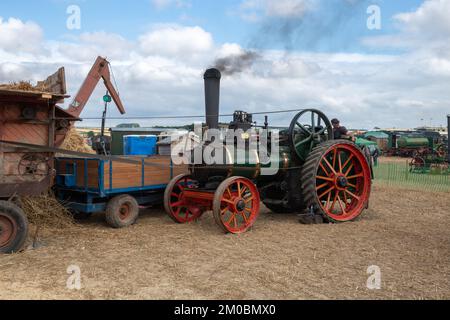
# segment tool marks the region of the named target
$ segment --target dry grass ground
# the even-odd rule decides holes
[[[411,162],[412,158],[400,157],[391,157],[381,156],[383,157],[379,157],[379,162],[382,163],[394,163],[407,165]]]
[[[107,228],[100,215],[81,225],[64,230],[43,229],[41,238],[46,246],[19,254],[0,257],[0,299],[242,299],[440,299],[450,299],[450,197],[446,194],[416,192],[375,187],[370,208],[357,222],[335,225],[300,225],[293,215],[276,215],[264,210],[252,231],[240,236],[223,235],[208,213],[197,223],[189,225],[176,225],[160,210],[150,210],[142,213],[139,223],[128,229],[114,230]],[[67,267],[74,264],[81,267],[82,290],[72,292],[66,288]],[[382,289],[373,291],[366,289],[367,269],[371,265],[380,266],[382,274]]]

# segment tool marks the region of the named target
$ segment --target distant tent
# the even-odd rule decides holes
[[[370,131],[364,134],[364,138],[368,138],[372,137],[376,139],[388,139],[389,137],[389,135],[384,132],[380,131]]]
[[[369,131],[363,135],[363,138],[373,142],[377,144],[379,149],[383,151],[387,151],[389,143],[389,136],[387,133],[380,131]]]

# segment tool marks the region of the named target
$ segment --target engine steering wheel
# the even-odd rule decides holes
[[[318,110],[314,109],[305,109],[297,114],[293,119],[290,126],[288,134],[289,134],[289,140],[290,146],[295,152],[300,161],[305,161],[307,157],[314,147],[323,142],[333,139],[333,129],[330,121],[325,114]]]

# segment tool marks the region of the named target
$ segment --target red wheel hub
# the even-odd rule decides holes
[[[330,149],[321,159],[319,165],[318,173],[316,177],[316,190],[318,199],[322,209],[328,217],[336,221],[349,221],[354,219],[361,214],[365,207],[370,196],[371,180],[370,168],[362,152],[359,151],[356,146],[345,144],[337,144]]]
[[[339,174],[335,176],[335,185],[336,189],[341,190],[345,190],[348,186],[349,181],[348,180],[346,176],[341,174]]]
[[[246,208],[246,204],[244,199],[240,198],[236,198],[234,206],[234,210],[237,212],[242,213]]]
[[[120,207],[119,212],[119,216],[121,220],[127,220],[125,219],[129,218],[131,212],[129,204],[125,203]]]
[[[8,216],[4,215],[0,212],[0,247],[4,247],[10,243],[12,239],[14,239],[17,233],[17,225],[15,221]]]

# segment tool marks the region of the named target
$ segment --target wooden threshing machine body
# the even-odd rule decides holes
[[[55,104],[65,98],[65,94],[56,94],[0,89],[0,140],[5,141],[36,145],[48,148],[58,147],[65,137],[69,123],[67,119],[77,120]],[[1,143],[0,148],[0,198],[8,198],[16,194],[38,194],[50,187],[52,181],[54,153],[35,151],[29,149]]]

